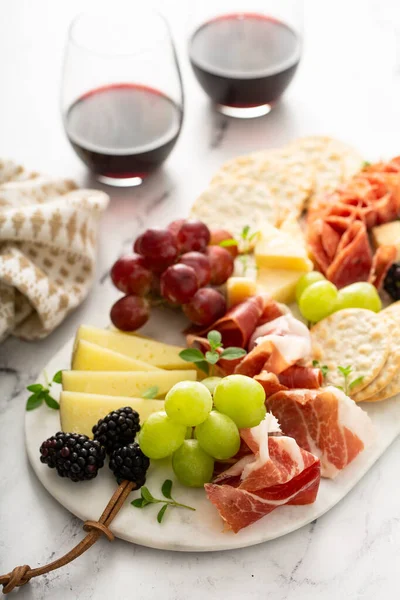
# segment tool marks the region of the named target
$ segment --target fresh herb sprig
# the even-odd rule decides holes
[[[338,371],[343,375],[344,381],[344,386],[336,386],[340,389],[347,395],[349,395],[353,388],[363,381],[364,376],[360,376],[352,380],[349,380],[353,370],[351,365],[345,367],[341,366],[337,367]]]
[[[243,226],[243,228],[239,236],[239,240],[233,239],[229,239],[221,241],[219,245],[222,247],[238,246],[240,255],[239,260],[241,261],[242,265],[243,276],[245,276],[249,265],[249,254],[253,251],[255,242],[260,233],[259,231],[251,232],[251,229],[249,225]]]
[[[195,508],[178,502],[172,497],[172,490],[173,482],[167,478],[162,485],[161,491],[165,499],[159,499],[154,497],[146,486],[141,488],[141,497],[134,500],[130,503],[137,508],[143,508],[148,505],[162,503],[163,505],[157,515],[157,519],[158,523],[161,523],[168,507],[172,507],[183,508],[194,511],[196,510]]]
[[[312,366],[315,368],[319,368],[321,371],[323,378],[325,379],[328,373],[329,369],[330,368],[326,365],[321,365],[318,360],[313,360],[312,362]]]
[[[213,375],[215,366],[220,359],[233,360],[244,357],[246,354],[246,350],[236,347],[229,347],[224,350],[222,343],[222,337],[219,331],[213,330],[208,333],[207,338],[210,346],[210,350],[204,353],[200,350],[196,348],[188,348],[180,352],[179,356],[186,361],[196,363],[197,367],[203,371],[207,375]]]
[[[37,383],[27,386],[28,391],[32,392],[27,401],[26,406],[27,411],[33,410],[41,406],[44,401],[48,407],[55,410],[59,410],[60,407],[58,402],[51,396],[50,391],[53,383],[62,384],[62,371],[58,371],[53,377],[50,383],[49,381],[46,372],[44,372],[45,385]]]
[[[152,386],[146,390],[142,393],[142,398],[147,399],[155,399],[159,392],[159,387],[155,385],[156,386]]]

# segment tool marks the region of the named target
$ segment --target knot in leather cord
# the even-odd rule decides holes
[[[3,586],[3,593],[6,594],[12,591],[15,587],[19,587],[29,582],[30,578],[25,575],[32,569],[27,565],[22,566],[18,566],[14,568],[9,577],[9,580],[7,584]]]
[[[114,541],[115,537],[113,533],[110,530],[110,529],[103,524],[97,521],[94,521],[88,520],[84,523],[83,527],[84,531],[91,531],[96,530],[100,532],[101,534],[105,535],[110,542]]]

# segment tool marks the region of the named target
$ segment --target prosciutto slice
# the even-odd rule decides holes
[[[367,280],[372,266],[372,254],[367,233],[366,226],[360,221],[354,221],[340,240],[335,258],[326,271],[327,278],[339,288],[341,288],[355,282]]]
[[[288,388],[297,388],[316,389],[321,387],[323,383],[323,377],[321,369],[317,368],[300,366],[301,365],[293,365],[281,373],[278,377],[280,383]]]
[[[290,314],[286,314],[267,323],[256,329],[249,343],[249,348],[253,348],[235,369],[235,373],[246,375],[253,377],[264,370],[277,374],[281,373],[299,360],[310,357],[311,351],[311,340],[308,328],[301,322]]]
[[[248,430],[242,430],[241,434],[252,451],[252,454],[245,456],[229,469],[217,477],[212,484],[205,484],[205,490],[209,499],[216,507],[227,526],[236,533],[243,528],[255,522],[280,506],[287,504],[308,504],[315,501],[320,481],[320,467],[318,458],[299,447],[293,439],[280,435],[276,437],[269,434],[279,428],[273,416],[269,414],[259,426]]]
[[[267,405],[280,422],[283,432],[296,440],[300,447],[318,456],[321,462],[321,476],[329,478],[333,478],[373,441],[374,435],[373,425],[368,415],[352,400],[336,387],[329,386],[315,390],[308,390],[304,389],[281,391],[267,399]]]
[[[390,245],[385,245],[378,248],[374,256],[368,281],[374,285],[379,290],[383,283],[389,268],[396,259],[397,253],[397,247]]]

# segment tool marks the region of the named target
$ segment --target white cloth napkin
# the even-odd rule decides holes
[[[11,161],[0,161],[0,341],[11,334],[24,339],[31,340],[45,337],[60,323],[71,310],[81,303],[88,293],[93,279],[96,253],[96,241],[99,218],[108,205],[109,198],[105,193],[96,190],[80,189],[70,180],[50,177],[28,172]]]

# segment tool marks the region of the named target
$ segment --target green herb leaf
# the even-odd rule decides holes
[[[338,366],[337,368],[340,373],[346,378],[347,377],[351,374],[352,370],[352,369],[351,365],[350,365],[346,367]]]
[[[209,375],[209,365],[205,360],[203,361],[196,362],[196,366],[207,375]]]
[[[205,355],[206,360],[209,364],[213,365],[217,363],[220,357],[220,355],[215,351],[207,351]]]
[[[169,499],[172,499],[171,493],[172,489],[173,482],[170,480],[168,479],[164,481],[164,482],[161,489],[163,496]]]
[[[42,398],[40,392],[38,393],[32,394],[28,399],[27,401],[26,408],[27,411],[33,410],[37,408],[42,404],[43,400],[44,399]]]
[[[131,503],[133,506],[138,508],[142,508],[148,504],[150,504],[143,498],[138,498],[134,500]]]
[[[237,347],[230,347],[223,350],[223,351],[220,356],[220,358],[222,358],[226,360],[234,360],[240,358],[241,358],[247,354],[245,350],[241,348]]]
[[[142,393],[142,398],[147,399],[154,399],[157,395],[159,393],[159,389],[158,386],[153,386],[149,388]]]
[[[35,393],[42,391],[44,389],[42,384],[38,383],[34,384],[32,384],[28,386],[27,385],[27,390],[32,392]]]
[[[320,365],[320,369],[324,379],[325,379],[328,373],[329,369],[330,368],[326,365],[322,365],[321,367]]]
[[[184,360],[189,362],[193,362],[197,363],[205,360],[204,354],[198,349],[196,348],[188,348],[184,350],[182,350],[179,354],[180,358]]]
[[[364,377],[365,376],[361,376],[353,380],[349,385],[349,389],[351,390],[356,386],[363,381]]]
[[[157,503],[161,501],[155,498],[154,498],[150,492],[147,487],[142,487],[141,490],[141,495],[144,500],[146,500],[147,503]]]
[[[363,169],[364,169],[370,166],[371,164],[371,162],[367,161],[363,161],[362,168]]]
[[[314,359],[312,362],[312,366],[315,368],[319,367],[320,365],[319,361]]]
[[[260,231],[256,231],[250,235],[248,239],[250,240],[248,241],[252,241],[255,238],[260,234]]]
[[[53,376],[53,380],[51,380],[55,383],[60,384],[62,383],[62,370],[60,370]]]
[[[221,334],[220,332],[216,330],[212,330],[207,334],[207,338],[209,342],[212,349],[215,349],[221,346],[222,338]]]
[[[251,226],[248,225],[244,226],[242,231],[241,234],[242,239],[245,240],[247,239],[250,229],[250,227]]]
[[[226,247],[237,246],[238,244],[237,240],[236,240],[232,238],[230,239],[224,240],[219,243],[219,246],[224,247]]]
[[[59,410],[60,408],[60,406],[58,402],[48,393],[46,393],[44,397],[45,402],[48,407],[55,410]]]
[[[164,505],[160,510],[157,515],[157,519],[158,523],[161,523],[165,514],[166,511],[168,507],[168,504],[164,504]]]
[[[335,386],[336,388],[344,392],[344,388],[341,386]]]

